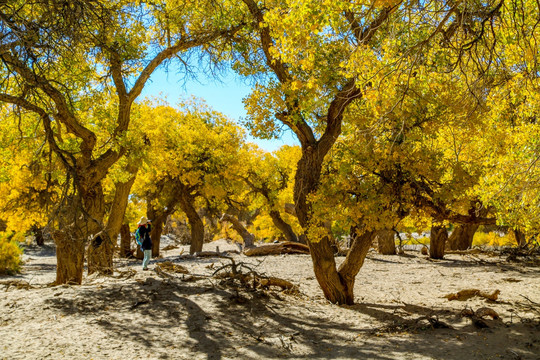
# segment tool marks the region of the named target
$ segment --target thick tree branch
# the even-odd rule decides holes
[[[38,75],[27,66],[8,52],[3,52],[0,56],[4,61],[13,67],[13,70],[23,78],[25,82],[42,90],[54,103],[57,111],[56,118],[64,124],[69,131],[81,139],[83,142],[82,150],[91,152],[95,145],[97,139],[94,133],[80,124],[73,113],[71,112],[70,107],[63,94],[51,84],[51,82],[42,76]]]

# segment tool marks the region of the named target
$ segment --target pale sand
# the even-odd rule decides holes
[[[406,256],[384,256],[371,252],[357,278],[355,290],[357,304],[353,306],[336,306],[325,301],[314,277],[309,255],[287,255],[253,258],[234,254],[235,261],[250,264],[256,272],[286,279],[299,285],[300,295],[285,295],[276,290],[267,292],[238,291],[209,276],[222,264],[228,264],[229,260],[216,258],[179,259],[180,248],[164,252],[163,259],[153,260],[149,268],[155,268],[155,261],[172,260],[187,267],[191,274],[208,276],[193,282],[182,281],[182,274],[174,274],[174,279],[162,278],[154,271],[141,271],[140,261],[117,259],[115,277],[85,277],[83,285],[47,287],[55,278],[54,247],[48,246],[43,249],[30,247],[24,256],[26,262],[22,276],[0,277],[0,282],[16,279],[28,281],[35,288],[19,289],[0,285],[0,359],[254,359],[267,358],[312,359],[540,359],[540,267],[507,262],[502,258],[479,255],[447,255],[445,260],[431,261],[417,252],[408,252]],[[500,314],[503,320],[485,320],[490,329],[476,329],[470,319],[461,317],[460,312],[467,307],[475,310],[486,305]],[[468,288],[476,288],[490,292],[497,289],[501,292],[497,302],[487,302],[480,297],[464,301],[449,301],[442,296]],[[205,244],[205,250],[237,249],[235,245],[221,241]],[[450,325],[454,329],[438,329],[430,326],[425,315]],[[128,268],[137,270],[133,277],[125,278]]]

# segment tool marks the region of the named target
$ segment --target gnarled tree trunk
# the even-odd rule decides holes
[[[355,279],[363,264],[369,250],[373,242],[373,232],[365,232],[361,235],[353,234],[353,242],[345,260],[340,267],[338,271],[339,276],[344,287],[344,302],[339,302],[341,303],[350,304],[348,305],[354,304],[354,289]]]
[[[448,238],[448,233],[446,227],[444,226],[433,225],[431,229],[430,242],[430,258],[435,259],[443,259],[444,255],[445,245]]]
[[[107,232],[114,244],[117,244],[117,239],[122,227],[123,227],[125,214],[131,189],[136,179],[136,175],[139,167],[134,164],[127,165],[126,171],[131,175],[128,181],[115,183],[115,192],[107,223]]]
[[[473,224],[462,224],[455,227],[448,239],[448,246],[450,250],[466,250],[472,247],[473,238],[475,233],[479,227],[479,225]]]
[[[127,258],[132,257],[131,248],[131,232],[128,224],[123,224],[120,230],[120,237],[121,241],[120,246],[120,256],[124,258]]]
[[[106,231],[102,231],[93,236],[93,237],[89,244],[88,251],[88,275],[96,272],[109,275],[113,273],[113,262],[114,244]]]
[[[271,210],[270,215],[272,219],[275,226],[282,232],[285,237],[286,241],[293,242],[298,242],[298,239],[291,226],[291,225],[284,221],[279,212],[279,211],[275,210]]]
[[[332,244],[328,236],[318,239],[308,239],[315,275],[320,286],[325,296],[330,302],[340,304],[354,304],[354,284],[355,278],[363,263],[373,239],[373,232],[365,232],[360,235],[353,233],[353,242],[346,258],[338,270],[336,266]],[[295,181],[295,210],[301,226],[305,229],[309,229],[310,207],[307,199],[307,195],[317,190],[325,151],[318,151],[309,146],[302,148],[302,157],[298,163]]]
[[[114,246],[115,245],[109,235],[104,232],[104,228],[102,223],[105,213],[105,200],[102,185],[99,183],[91,188],[84,188],[80,186],[80,190],[83,203],[85,210],[88,215],[86,237],[92,236],[92,240],[88,244],[87,256],[88,270],[88,275],[97,272],[107,274],[112,274],[112,262]]]
[[[190,189],[186,186],[182,184],[179,184],[180,190],[179,204],[188,219],[191,231],[191,235],[190,254],[193,254],[197,252],[201,252],[203,247],[204,241],[204,224],[195,207],[195,196],[191,194]]]
[[[396,255],[395,236],[395,232],[392,230],[380,230],[375,232],[375,240],[377,240],[378,252],[384,255]]]
[[[232,225],[234,229],[242,238],[244,242],[244,246],[247,247],[253,247],[254,245],[254,235],[249,232],[241,223],[237,218],[231,215],[227,214],[223,214],[221,218],[220,219],[221,222],[230,222]]]
[[[160,256],[160,245],[161,235],[163,232],[164,223],[169,215],[170,211],[163,209],[160,212],[152,207],[151,203],[148,203],[147,211],[147,215],[148,219],[152,220],[152,227],[150,235],[152,242],[152,257],[156,258]]]
[[[85,240],[82,238],[74,238],[64,231],[56,230],[51,234],[56,245],[57,267],[55,284],[81,284],[82,280],[84,265],[84,256]]]
[[[37,245],[39,246],[43,246],[44,244],[44,239],[43,228],[42,228],[35,225],[32,227],[32,231],[34,234],[35,240]]]
[[[523,247],[527,246],[527,243],[525,235],[522,231],[518,230],[514,230],[514,233],[517,244],[519,247]]]

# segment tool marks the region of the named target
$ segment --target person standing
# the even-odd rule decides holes
[[[144,216],[142,216],[138,224],[138,227],[135,233],[136,242],[140,246],[142,251],[143,251],[144,257],[142,265],[144,270],[148,270],[148,264],[151,258],[152,250],[152,243],[150,235],[151,229],[151,221]]]

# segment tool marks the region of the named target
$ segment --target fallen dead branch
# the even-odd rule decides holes
[[[475,311],[467,308],[461,311],[461,316],[469,318],[474,326],[478,328],[489,328],[488,324],[484,318],[486,317],[490,317],[494,320],[499,320],[500,318],[499,314],[494,310],[490,308],[486,307],[481,307]]]
[[[309,247],[304,244],[292,242],[280,242],[282,243],[264,245],[252,248],[247,248],[244,251],[244,255],[249,256],[264,256],[269,255],[292,254],[309,254]]]
[[[227,264],[217,269],[213,274],[214,277],[219,279],[236,280],[240,282],[244,286],[256,289],[260,288],[263,289],[268,289],[271,287],[279,287],[283,291],[296,292],[298,287],[286,280],[279,278],[260,275],[249,266],[242,262],[237,263],[231,258],[231,264]]]
[[[4,281],[1,281],[0,284],[5,286],[5,291],[8,291],[10,287],[14,287],[17,289],[23,289],[28,290],[34,288],[34,287],[24,280],[8,280]]]
[[[176,273],[188,274],[190,272],[184,266],[177,264],[175,264],[170,261],[164,261],[166,262],[161,262],[156,264],[156,269],[164,270],[164,271]]]
[[[484,298],[491,301],[496,301],[498,298],[499,293],[500,295],[500,290],[494,290],[491,294],[487,292],[477,289],[465,289],[456,293],[452,293],[444,296],[446,298],[450,301],[455,300],[464,301],[476,296]]]
[[[125,271],[117,270],[115,271],[119,274],[118,275],[114,275],[111,277],[119,279],[122,278],[128,279],[132,277],[137,273],[136,270],[132,269],[129,269]]]

